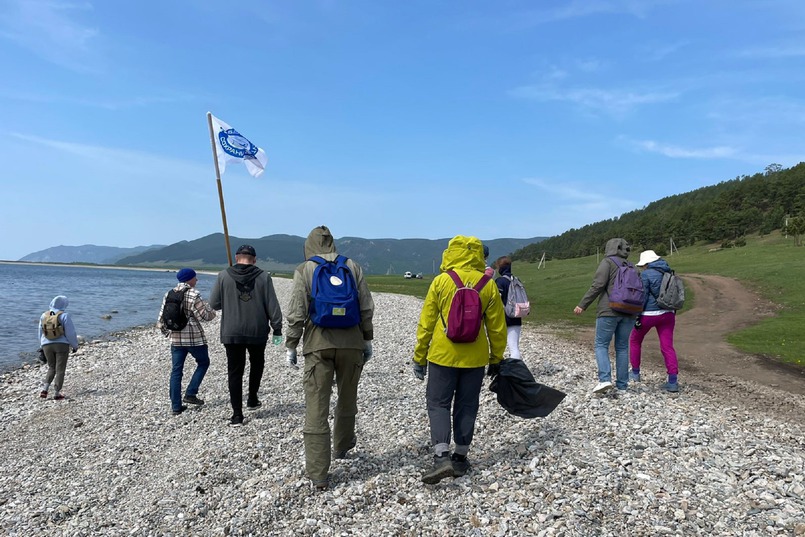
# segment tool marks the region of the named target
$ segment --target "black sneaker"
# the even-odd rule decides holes
[[[205,402],[197,397],[198,396],[189,396],[185,395],[183,399],[183,402],[195,405],[204,405]]]
[[[246,409],[250,411],[254,411],[258,409],[262,406],[262,402],[258,400],[251,402],[247,402]]]
[[[181,405],[179,409],[176,409],[172,410],[172,415],[176,416],[179,415],[189,408],[185,405]]]
[[[460,455],[455,453],[451,456],[451,460],[454,476],[456,477],[460,477],[465,475],[470,469],[470,464],[466,456]]]
[[[236,427],[244,425],[243,424],[244,419],[242,415],[233,415],[230,419],[230,426]]]
[[[346,449],[340,450],[336,450],[332,453],[335,459],[347,459],[347,453],[356,446],[356,439],[354,436],[350,444]]]
[[[427,484],[434,484],[448,477],[454,477],[454,472],[452,462],[448,453],[443,455],[434,457],[434,464],[432,469],[423,475],[422,481]]]

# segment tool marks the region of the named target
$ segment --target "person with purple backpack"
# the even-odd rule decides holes
[[[642,285],[636,270],[627,260],[631,249],[627,241],[622,238],[613,238],[606,243],[605,254],[596,271],[590,287],[574,310],[574,314],[581,315],[594,300],[598,298],[595,340],[595,354],[598,372],[598,384],[593,388],[593,393],[602,394],[612,389],[612,372],[609,351],[610,344],[614,337],[616,372],[616,388],[624,392],[628,386],[629,364],[629,339],[637,316],[642,309],[643,296]],[[622,297],[620,292],[627,287],[618,285],[624,273],[630,269],[635,273],[627,275],[637,279],[634,285],[639,285],[639,292],[634,289],[634,296]],[[637,302],[639,298],[639,304],[626,304],[623,302]]]

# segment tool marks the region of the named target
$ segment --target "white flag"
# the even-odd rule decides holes
[[[243,162],[248,172],[254,177],[259,177],[264,171],[267,161],[267,155],[263,150],[255,145],[226,123],[211,114],[216,150],[220,173],[224,174],[227,162]]]

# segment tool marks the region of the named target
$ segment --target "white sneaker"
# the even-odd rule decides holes
[[[597,384],[593,390],[593,393],[598,394],[602,394],[607,392],[613,388],[613,386],[611,382],[601,382]]]

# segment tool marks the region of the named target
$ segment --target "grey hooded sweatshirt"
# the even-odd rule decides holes
[[[613,238],[606,243],[605,254],[596,271],[591,286],[577,306],[585,310],[597,297],[599,300],[596,312],[597,317],[622,316],[631,316],[631,315],[614,311],[609,308],[609,294],[613,285],[619,267],[608,256],[613,256],[626,260],[629,255],[631,248],[627,241],[621,238]]]
[[[220,338],[222,344],[266,344],[269,333],[269,323],[274,335],[281,336],[282,322],[282,313],[270,275],[255,265],[243,264],[236,264],[218,274],[217,280],[211,291],[210,304],[214,310],[221,310]]]
[[[329,349],[363,349],[365,340],[373,340],[373,321],[374,303],[360,266],[349,258],[346,263],[352,273],[358,290],[361,314],[361,321],[359,325],[347,328],[326,328],[315,325],[310,319],[309,314],[313,274],[317,266],[315,262],[309,261],[310,257],[317,255],[331,262],[338,256],[330,230],[325,226],[318,226],[311,231],[305,242],[304,249],[305,261],[296,268],[294,275],[294,284],[287,315],[288,326],[286,340],[286,347],[294,350],[303,338],[303,354]]]

